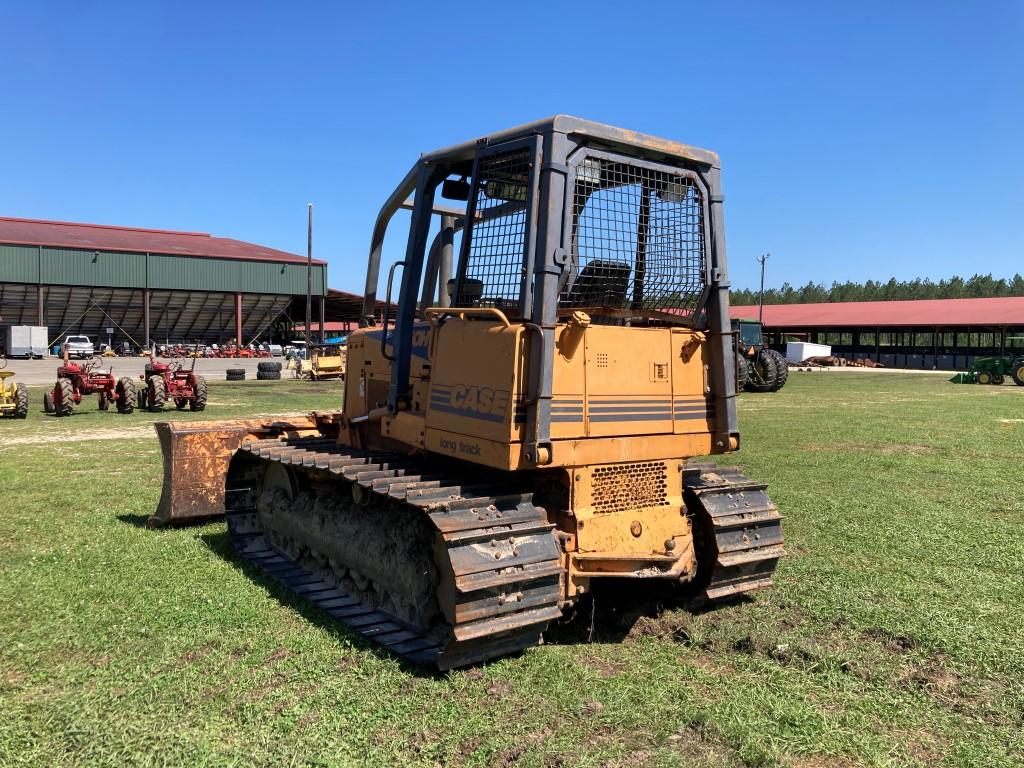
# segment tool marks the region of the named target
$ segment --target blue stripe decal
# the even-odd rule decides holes
[[[673,401],[671,397],[659,397],[649,400],[620,400],[592,399],[587,401],[593,406],[662,406]]]
[[[446,404],[439,404],[431,403],[431,409],[468,418],[488,421],[490,422],[501,423],[506,420],[504,416],[489,414],[484,414],[476,411],[465,409],[458,409]]]
[[[644,408],[633,406],[635,407],[591,407],[588,411],[592,414],[617,414],[640,413],[671,413],[671,406],[663,406]]]
[[[591,416],[590,422],[621,422],[644,421],[671,421],[672,419],[670,415],[665,416],[652,414],[637,414],[633,415],[613,415]]]

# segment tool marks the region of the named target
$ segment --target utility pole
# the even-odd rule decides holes
[[[309,203],[308,208],[307,245],[307,289],[305,313],[305,359],[311,359],[311,314],[312,291],[312,236],[313,204]]]
[[[760,282],[759,307],[759,323],[763,325],[763,306],[764,284],[765,264],[766,260],[770,257],[770,253],[766,253],[758,257],[757,257],[761,267]]]

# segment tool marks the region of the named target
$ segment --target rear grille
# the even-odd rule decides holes
[[[594,511],[605,513],[645,507],[661,506],[667,504],[667,466],[665,462],[644,462],[603,466],[596,468],[592,476],[592,501]]]

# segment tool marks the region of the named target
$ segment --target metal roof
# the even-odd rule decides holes
[[[363,296],[345,291],[329,288],[324,300],[325,316],[326,321],[325,330],[337,330],[331,328],[332,323],[358,323],[362,317],[363,303]],[[296,321],[300,322],[304,320],[305,310],[305,296],[295,296],[290,308],[290,315]],[[312,310],[313,319],[310,325],[318,330],[319,297],[314,299]],[[383,300],[376,300],[374,314],[378,317],[382,316],[385,305]],[[391,304],[391,315],[393,319],[397,308],[396,303]]]
[[[149,229],[82,223],[0,217],[0,243],[95,250],[176,255],[285,263],[305,263],[306,257],[229,238],[215,237],[207,233]],[[325,261],[313,260],[314,264],[323,265]]]
[[[995,326],[1024,325],[1024,297],[1003,297],[933,300],[847,302],[773,305],[763,305],[763,323],[769,327],[842,327],[913,326],[943,327],[958,326]],[[733,319],[758,317],[758,306],[731,306],[730,314]]]

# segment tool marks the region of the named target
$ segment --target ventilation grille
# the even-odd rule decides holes
[[[559,299],[562,307],[610,307],[619,309],[682,310],[688,313],[699,309],[706,283],[703,196],[691,177],[591,156],[577,165],[573,201],[572,242],[572,267]]]
[[[667,504],[667,465],[663,462],[647,462],[604,466],[596,468],[592,476],[592,499],[595,512],[612,512],[645,507],[661,506]]]
[[[491,306],[510,312],[517,311],[523,282],[527,206],[530,171],[530,149],[523,148],[482,157],[478,161],[474,190],[475,213],[465,259],[465,272],[455,302],[456,306]]]

